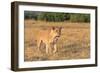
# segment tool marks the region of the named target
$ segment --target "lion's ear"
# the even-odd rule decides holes
[[[52,27],[53,30],[55,30],[55,27]]]

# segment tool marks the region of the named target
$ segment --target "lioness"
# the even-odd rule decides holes
[[[38,34],[36,41],[37,39],[37,46],[39,51],[41,44],[42,41],[46,46],[46,53],[48,54],[49,53],[49,49],[51,49],[51,45],[52,45],[54,50],[53,51],[54,54],[57,50],[57,46],[56,48],[57,41],[59,38],[61,34],[61,27],[51,27],[51,28],[46,30],[42,30],[38,32],[37,31],[37,36]]]

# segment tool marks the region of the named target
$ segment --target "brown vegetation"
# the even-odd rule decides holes
[[[25,49],[24,56],[25,57],[24,60],[27,61],[32,61],[47,60],[60,60],[75,59],[82,59],[89,58],[90,56],[90,24],[88,23],[79,23],[63,22],[51,22],[39,21],[29,20],[25,20],[25,27],[24,34],[25,32],[24,45]],[[59,39],[57,43],[57,47],[58,49],[56,53],[54,54],[46,54],[45,51],[45,45],[43,44],[41,49],[40,50],[40,51],[37,50],[37,46],[35,38],[35,36],[37,32],[42,30],[43,29],[48,29],[48,28],[53,26],[62,26],[63,29],[62,30],[61,37]]]

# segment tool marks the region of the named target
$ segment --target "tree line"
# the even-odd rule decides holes
[[[24,18],[27,19],[41,20],[44,21],[57,22],[69,21],[72,22],[90,22],[90,14],[74,13],[65,13],[51,12],[28,12],[30,11],[24,13]]]

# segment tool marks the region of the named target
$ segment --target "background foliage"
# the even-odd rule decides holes
[[[28,19],[41,20],[46,21],[59,22],[65,21],[76,22],[90,22],[90,14],[84,14],[80,13],[82,14],[78,13],[65,13],[51,12],[43,12],[29,11],[25,11],[24,15],[25,17],[23,18]]]

